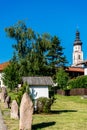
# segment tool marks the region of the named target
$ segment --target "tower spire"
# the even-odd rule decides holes
[[[80,39],[80,34],[78,30],[76,32],[76,41],[79,41]]]
[[[82,43],[80,39],[80,33],[77,29],[76,34],[76,38],[74,42],[74,45],[82,45]]]

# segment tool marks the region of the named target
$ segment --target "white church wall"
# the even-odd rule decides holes
[[[84,75],[87,75],[87,68],[84,68]]]

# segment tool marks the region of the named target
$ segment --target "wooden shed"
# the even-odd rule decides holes
[[[22,79],[23,83],[27,82],[28,86],[29,84],[31,94],[32,94],[33,99],[36,99],[40,97],[45,97],[49,98],[49,92],[48,87],[53,85],[54,84],[52,78],[48,76],[45,76],[41,77],[22,77]]]

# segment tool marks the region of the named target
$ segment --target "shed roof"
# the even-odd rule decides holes
[[[48,85],[53,85],[53,81],[51,77],[47,76],[42,76],[44,77],[22,77],[23,83],[27,82],[29,85],[45,85],[43,86]]]

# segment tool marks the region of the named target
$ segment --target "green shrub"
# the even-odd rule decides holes
[[[19,106],[20,106],[21,100],[24,93],[27,92],[29,95],[29,87],[26,82],[25,84],[23,84],[21,88],[19,90],[16,97],[16,100]]]
[[[75,79],[73,79],[69,80],[68,84],[72,89],[75,88],[87,88],[87,76],[79,76]]]
[[[57,72],[56,73],[56,83],[57,83],[59,88],[65,90],[67,90],[67,84],[69,80],[69,77],[68,72],[67,74],[63,68],[59,68]]]
[[[37,112],[40,113],[49,113],[51,108],[51,106],[53,103],[53,99],[44,97],[41,97],[37,99]]]

